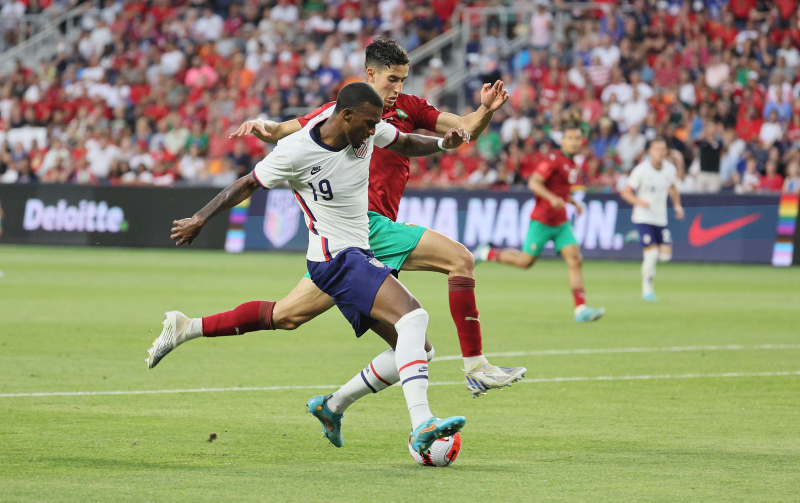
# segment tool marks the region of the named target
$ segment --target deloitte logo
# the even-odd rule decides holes
[[[46,206],[40,199],[29,199],[26,203],[23,225],[24,230],[31,231],[40,229],[45,231],[88,232],[106,232],[115,233],[127,231],[128,225],[125,219],[123,210],[119,207],[109,207],[105,201],[98,202],[82,200],[75,206],[68,205],[66,200],[62,199],[55,205]]]

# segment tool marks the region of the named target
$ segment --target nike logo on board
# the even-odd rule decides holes
[[[707,228],[702,228],[701,223],[702,215],[698,215],[693,221],[688,233],[688,240],[691,245],[695,247],[699,247],[704,246],[760,219],[762,214],[755,213],[728,222]]]

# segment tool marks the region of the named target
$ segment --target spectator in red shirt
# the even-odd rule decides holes
[[[458,0],[432,0],[431,5],[439,21],[444,24],[449,24],[451,18],[455,9],[458,4]]]
[[[655,84],[660,87],[665,88],[675,86],[679,83],[680,77],[680,69],[672,59],[671,55],[672,51],[668,51],[659,55],[655,64]]]
[[[717,38],[721,39],[724,45],[729,48],[733,46],[737,35],[738,31],[734,26],[734,16],[729,12],[724,16],[722,25],[718,26],[713,35],[715,39]]]
[[[746,117],[738,119],[735,130],[737,135],[744,141],[749,143],[757,140],[763,123],[761,116],[752,105],[747,107]]]
[[[784,178],[778,173],[778,166],[776,160],[768,160],[765,167],[766,171],[765,175],[760,179],[759,191],[762,193],[780,193],[783,187]]]
[[[750,12],[756,9],[758,3],[757,0],[730,0],[730,4],[729,7],[731,12],[735,17],[738,22],[745,22],[750,15]]]
[[[528,74],[521,74],[517,85],[510,90],[510,104],[513,109],[526,109],[532,107],[535,103],[537,94],[529,79]]]
[[[440,88],[446,81],[446,77],[442,74],[443,63],[441,59],[437,58],[432,58],[429,64],[430,70],[425,80],[424,85],[423,96],[430,99]]]
[[[794,112],[792,116],[791,122],[787,130],[785,137],[793,146],[796,146],[800,140],[800,114]]]

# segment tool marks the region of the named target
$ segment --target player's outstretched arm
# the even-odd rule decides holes
[[[250,197],[260,187],[252,175],[245,175],[221,192],[203,208],[190,218],[173,221],[171,239],[177,240],[176,245],[187,243],[191,246],[194,239],[198,236],[206,222],[219,213],[235,206]]]
[[[539,173],[534,173],[529,179],[528,184],[528,188],[536,195],[550,202],[551,206],[555,209],[559,209],[564,207],[566,203],[563,198],[561,198],[545,187],[545,178]]]
[[[409,134],[399,133],[398,140],[386,148],[405,157],[417,157],[430,155],[445,150],[450,150],[456,148],[464,143],[468,143],[470,139],[469,133],[460,128],[453,128],[446,132],[443,138],[439,139],[434,137],[416,134]]]
[[[231,139],[242,137],[252,133],[263,142],[268,143],[275,144],[281,139],[303,128],[299,121],[295,119],[278,123],[269,120],[259,119],[248,121],[241,124],[239,128],[228,137]]]
[[[436,133],[443,134],[452,128],[461,128],[467,131],[472,139],[477,139],[489,124],[495,112],[501,108],[509,99],[509,94],[504,88],[504,81],[497,81],[494,85],[484,84],[481,90],[481,106],[474,112],[464,117],[444,112],[439,115],[436,125]]]

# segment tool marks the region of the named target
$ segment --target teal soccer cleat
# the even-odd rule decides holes
[[[466,418],[462,416],[455,416],[444,419],[440,419],[432,417],[421,424],[412,432],[409,439],[409,443],[412,449],[419,453],[424,454],[429,451],[431,446],[437,439],[447,437],[453,435],[464,427],[466,422]]]
[[[653,293],[649,293],[647,294],[643,294],[642,297],[643,300],[651,302],[654,302],[658,300],[655,294]]]
[[[339,448],[343,446],[343,440],[341,432],[341,420],[344,414],[337,414],[332,412],[327,405],[327,400],[332,395],[320,395],[312,398],[307,402],[308,409],[307,411],[316,417],[322,425],[322,431],[324,435],[335,447]]]
[[[605,313],[605,308],[596,308],[584,307],[580,312],[576,313],[574,318],[576,322],[589,322],[599,320]]]

